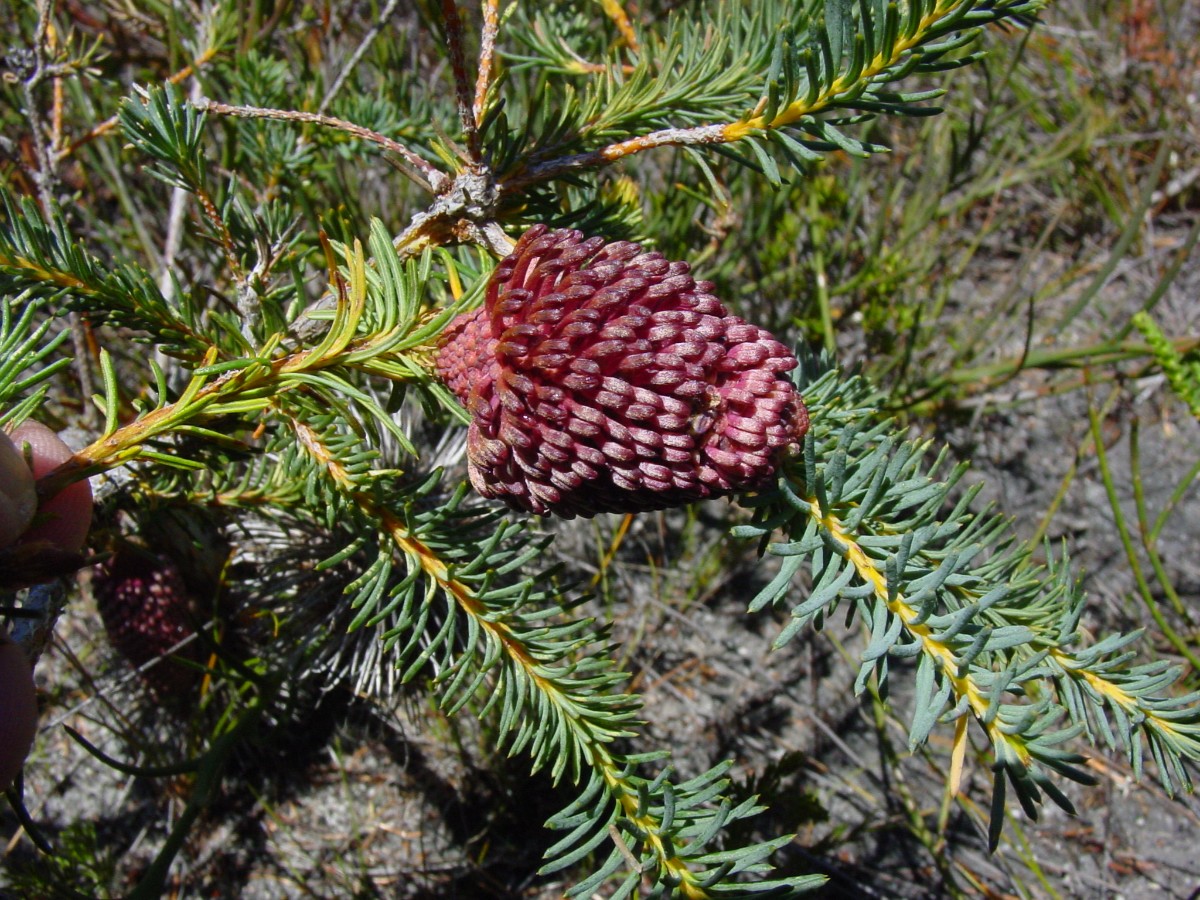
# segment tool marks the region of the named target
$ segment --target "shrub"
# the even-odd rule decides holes
[[[323,691],[374,689],[384,705],[407,685],[420,687],[443,716],[471,715],[494,750],[528,759],[567,805],[546,823],[553,833],[540,875],[569,872],[571,895],[739,896],[807,891],[824,880],[772,862],[793,834],[762,835],[753,822],[764,806],[732,780],[730,760],[681,777],[647,731],[657,711],[643,707],[583,573],[563,567],[556,525],[527,512],[624,514],[734,493],[739,504],[702,507],[733,538],[757,547],[763,576],[741,600],[748,616],[770,612],[780,648],[841,612],[863,635],[853,690],[885,697],[898,678],[908,683],[908,746],[915,750],[945,731],[949,753],[947,802],[959,797],[976,736],[991,768],[989,844],[995,847],[1010,797],[1035,819],[1043,800],[1071,809],[1064,782],[1092,783],[1080,743],[1121,750],[1138,774],[1151,761],[1167,792],[1192,788],[1188,765],[1200,755],[1196,696],[1177,690],[1181,666],[1136,657],[1134,630],[1093,639],[1083,626],[1085,595],[1059,546],[1019,540],[1009,521],[963,485],[965,465],[913,438],[871,375],[836,365],[836,332],[853,312],[830,299],[828,271],[864,279],[843,287],[864,316],[879,379],[894,377],[925,326],[919,301],[888,302],[923,275],[918,263],[840,227],[870,217],[847,169],[825,162],[883,151],[888,120],[937,115],[943,83],[979,59],[981,32],[1032,27],[1042,4],[1031,0],[717,2],[630,14],[621,5],[515,4],[467,11],[448,0],[350,18],[349,4],[144,4],[90,15],[49,2],[8,13],[27,45],[8,56],[6,132],[22,135],[4,169],[0,423],[52,419],[88,435],[71,460],[38,483],[43,497],[88,476],[98,480],[99,515],[91,546],[100,552],[129,541],[188,584],[193,622],[171,628],[195,641],[172,664],[204,675],[187,745],[127,732],[125,744],[149,762],[124,762],[79,736],[99,759],[144,779],[187,775],[181,811],[138,876],[132,896],[155,896],[242,753],[298,734]],[[503,261],[530,227],[573,228],[586,275],[604,241],[637,240],[687,262],[699,278],[711,267],[715,286],[669,282],[689,267],[626,269],[530,307],[529,272],[550,278],[539,258]],[[912,412],[947,383],[907,371],[895,380]],[[21,615],[56,620],[54,589],[23,594]],[[447,341],[491,317],[470,336],[471,366],[444,363]],[[554,443],[560,407],[586,410],[565,446]],[[696,535],[695,514],[662,520],[683,539]],[[709,345],[680,330],[715,321]]]

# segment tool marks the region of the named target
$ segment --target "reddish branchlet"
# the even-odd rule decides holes
[[[808,414],[801,397],[785,374],[798,364],[791,351],[764,330],[728,313],[706,282],[693,280],[687,263],[670,261],[635,244],[583,237],[579,232],[532,227],[492,274],[481,310],[458,317],[446,330],[436,362],[440,375],[473,416],[468,436],[469,475],[480,494],[538,514],[577,515],[655,510],[763,486],[775,476],[782,455],[795,450],[808,427]]]

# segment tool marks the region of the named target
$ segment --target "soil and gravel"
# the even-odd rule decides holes
[[[722,538],[723,513],[700,511],[687,548],[679,543],[679,513],[636,518],[611,567],[595,612],[611,618],[634,688],[646,699],[646,745],[673,748],[673,763],[685,777],[732,758],[735,791],[759,791],[773,809],[754,823],[765,834],[799,831],[777,861],[786,871],[822,871],[831,876],[824,897],[950,897],[952,884],[969,895],[1092,898],[1200,897],[1200,802],[1193,796],[1167,797],[1149,773],[1139,782],[1119,754],[1092,753],[1096,788],[1067,787],[1079,814],[1071,818],[1049,804],[1037,823],[1013,811],[1000,851],[987,854],[985,828],[991,776],[979,759],[968,763],[963,802],[949,811],[945,835],[913,827],[912,810],[932,830],[942,805],[949,735],[936,731],[928,754],[906,754],[907,701],[903,671],[897,673],[886,713],[851,691],[861,635],[838,622],[771,652],[781,621],[770,613],[745,616],[745,603],[771,574],[744,548]],[[567,884],[535,874],[551,837],[541,824],[570,800],[570,793],[492,749],[488,734],[466,714],[448,721],[415,689],[380,702],[340,688],[313,697],[308,709],[246,752],[189,838],[172,874],[179,897],[299,898],[304,897],[556,897]],[[1061,372],[1024,372],[912,427],[973,463],[967,481],[977,480],[1023,538],[1036,534],[1053,507],[1044,531],[1054,547],[1064,541],[1092,601],[1084,625],[1098,634],[1148,625],[1089,441],[1088,412],[1118,387],[1122,398],[1107,408],[1102,432],[1126,513],[1134,518],[1129,435],[1136,420],[1141,434],[1140,471],[1148,509],[1160,511],[1200,455],[1200,427],[1155,376],[1133,365],[1121,377],[1065,389]],[[101,873],[118,871],[117,891],[133,883],[184,806],[180,782],[124,775],[91,756],[63,728],[69,725],[107,754],[129,760],[133,732],[170,744],[178,729],[169,710],[148,706],[133,675],[106,645],[95,606],[85,600],[74,604],[37,673],[46,704],[38,746],[26,770],[25,800],[40,830]],[[1159,220],[1152,239],[1120,268],[1062,341],[1081,345],[1101,339],[1142,305],[1167,254],[1183,245],[1195,208]],[[1179,503],[1158,547],[1177,591],[1188,608],[1200,609],[1200,503],[1194,486]],[[1005,247],[985,248],[962,277],[947,316],[989,318],[1012,273]],[[1167,334],[1200,334],[1200,259],[1186,264],[1155,312]],[[562,525],[556,551],[585,580],[595,574],[596,547],[612,539],[617,518]],[[24,899],[22,870],[45,865],[6,807],[0,814],[0,831],[8,840],[0,893]],[[1020,354],[1025,338],[1022,319],[993,337],[997,358]],[[694,564],[715,558],[723,566],[698,596],[688,591]],[[1046,323],[1075,299],[1068,292],[1036,313]],[[861,349],[848,333],[842,354],[848,364]],[[1048,271],[1071,264],[1045,251]],[[1167,654],[1151,637],[1147,653]]]

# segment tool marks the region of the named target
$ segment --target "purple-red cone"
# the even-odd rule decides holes
[[[93,581],[93,591],[110,642],[121,655],[138,668],[167,655],[175,658],[162,660],[142,672],[145,682],[160,695],[185,694],[196,684],[200,671],[180,660],[198,661],[199,651],[195,642],[179,647],[180,642],[194,634],[188,591],[177,565],[133,546],[121,546],[113,557],[97,569]]]
[[[439,374],[472,415],[467,447],[470,481],[481,494],[536,513],[566,516],[656,510],[763,486],[774,477],[783,454],[795,451],[808,426],[807,409],[786,373],[798,364],[793,354],[766,331],[729,314],[706,282],[693,280],[687,262],[673,262],[630,242],[612,242],[567,230],[549,231],[539,224],[526,232],[491,276],[482,308],[455,318],[445,332],[437,360]]]

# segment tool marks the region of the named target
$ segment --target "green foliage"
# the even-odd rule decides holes
[[[168,184],[199,195],[206,194],[205,185],[206,166],[203,145],[205,116],[190,105],[181,103],[177,90],[169,83],[164,89],[153,91],[139,90],[138,95],[124,103],[119,116],[122,128],[134,149],[158,162],[146,169],[150,174]]]
[[[51,321],[39,316],[43,303],[32,297],[18,297],[18,303],[6,303],[0,307],[0,374],[0,424],[19,423],[43,404],[48,388],[44,383],[57,372],[70,366],[69,360],[62,357],[52,359],[67,336],[67,332],[52,333]]]
[[[6,887],[29,896],[37,896],[44,893],[50,885],[58,896],[104,896],[118,868],[110,850],[105,849],[98,836],[96,823],[78,820],[71,823],[57,836],[54,854],[47,857],[45,867],[40,870],[25,866],[20,866],[7,873]]]
[[[1149,344],[1155,360],[1161,368],[1171,388],[1195,416],[1200,420],[1200,353],[1194,350],[1186,355],[1181,353],[1166,336],[1147,313],[1141,312],[1134,316],[1132,322]]]
[[[21,308],[32,298],[49,299],[67,295],[75,308],[87,307],[103,310],[110,322],[142,331],[165,351],[196,360],[211,346],[205,337],[197,333],[199,310],[187,303],[169,303],[145,270],[133,262],[121,263],[102,261],[78,245],[61,216],[47,222],[30,199],[17,204],[7,193],[1,195],[8,225],[0,239],[0,270],[4,275],[4,288],[14,296],[23,292]]]
[[[892,661],[916,659],[914,716],[909,728],[910,748],[925,743],[936,724],[958,722],[956,741],[964,741],[970,716],[984,731],[995,756],[996,783],[990,841],[994,848],[1000,837],[1006,777],[1028,815],[1036,819],[1043,792],[1069,812],[1074,807],[1046,772],[1091,785],[1096,779],[1079,767],[1085,758],[1059,746],[1080,735],[1127,753],[1134,771],[1140,773],[1147,753],[1154,758],[1164,790],[1193,789],[1184,761],[1200,759],[1200,694],[1172,691],[1184,669],[1162,662],[1131,666],[1127,648],[1139,635],[1114,635],[1076,650],[1084,599],[1064,558],[1045,548],[1046,563],[1033,564],[1031,549],[1016,540],[1005,517],[971,508],[981,486],[964,491],[951,507],[949,497],[967,467],[961,463],[939,480],[945,453],[927,462],[928,444],[897,441],[892,424],[875,414],[882,398],[861,379],[845,379],[833,371],[800,378],[814,423],[806,438],[803,460],[771,490],[747,502],[756,508],[755,523],[736,526],[734,536],[759,539],[768,553],[783,558],[778,574],[750,603],[751,612],[770,604],[787,605],[796,572],[810,564],[813,584],[802,601],[791,606],[790,620],[775,643],[781,645],[809,626],[819,627],[843,602],[868,625],[869,635],[855,687],[860,691],[872,676],[886,697]],[[789,540],[769,540],[778,528]]]
[[[248,627],[244,646],[207,633],[203,731],[185,766],[135,767],[88,745],[97,759],[147,778],[191,776],[183,808],[131,896],[155,896],[238,754],[266,720],[279,720],[323,670],[382,660],[405,690],[423,690],[442,715],[478,717],[495,750],[518,756],[574,798],[545,824],[556,834],[539,874],[573,879],[567,896],[789,897],[817,887],[824,877],[771,869],[794,834],[762,836],[760,799],[733,783],[728,760],[684,778],[647,734],[654,717],[631,687],[611,625],[584,611],[589,593],[550,559],[556,535],[472,498],[455,447],[468,416],[436,375],[432,357],[451,318],[477,306],[506,235],[536,221],[655,241],[672,255],[707,263],[733,306],[761,310],[764,323],[835,346],[840,317],[861,313],[873,347],[889,355],[922,325],[919,302],[893,303],[895,290],[921,280],[927,258],[907,253],[939,208],[924,207],[895,242],[865,193],[825,160],[882,152],[880,119],[935,116],[942,86],[912,88],[977,61],[983,28],[1030,25],[1042,2],[985,0],[797,0],[775,4],[716,2],[625,26],[611,11],[530,4],[485,9],[478,67],[460,72],[473,31],[430,6],[388,42],[369,28],[344,69],[319,66],[321,30],[297,13],[312,43],[279,47],[281,6],[224,2],[202,11],[148,3],[147,17],[168,27],[173,71],[141,70],[104,126],[51,142],[32,179],[5,177],[0,242],[0,424],[40,411],[71,361],[64,353],[73,316],[105,347],[91,359],[84,340],[74,344],[82,384],[98,369],[103,428],[39,487],[47,494],[88,475],[124,473],[102,502],[97,546],[118,538],[124,523],[163,508],[201,510],[237,549],[215,567],[211,621],[229,593]],[[952,794],[958,793],[972,722],[986,740],[994,773],[989,843],[999,843],[1009,789],[1032,818],[1044,796],[1071,810],[1058,778],[1089,784],[1079,740],[1124,752],[1138,776],[1148,758],[1167,792],[1193,788],[1188,766],[1200,756],[1200,695],[1176,691],[1181,667],[1136,656],[1136,632],[1087,641],[1080,625],[1085,599],[1061,549],[1018,541],[1009,522],[960,485],[965,469],[882,413],[889,400],[864,378],[806,358],[798,377],[813,419],[801,456],[786,463],[777,484],[742,499],[752,516],[731,528],[779,566],[747,612],[782,611],[778,648],[843,611],[866,632],[855,692],[910,678],[916,695],[909,748],[923,747],[940,725],[953,730]],[[110,181],[117,222],[95,204],[60,205],[54,185],[72,153]],[[1196,367],[1144,319],[1135,321],[1178,394],[1197,411]],[[34,69],[18,123],[41,142],[45,79],[76,77],[77,71]],[[735,258],[702,230],[739,204],[753,255]],[[42,58],[51,39],[25,15],[25,38]],[[500,51],[491,54],[486,14],[494,14]],[[68,839],[55,852],[87,856]]]

